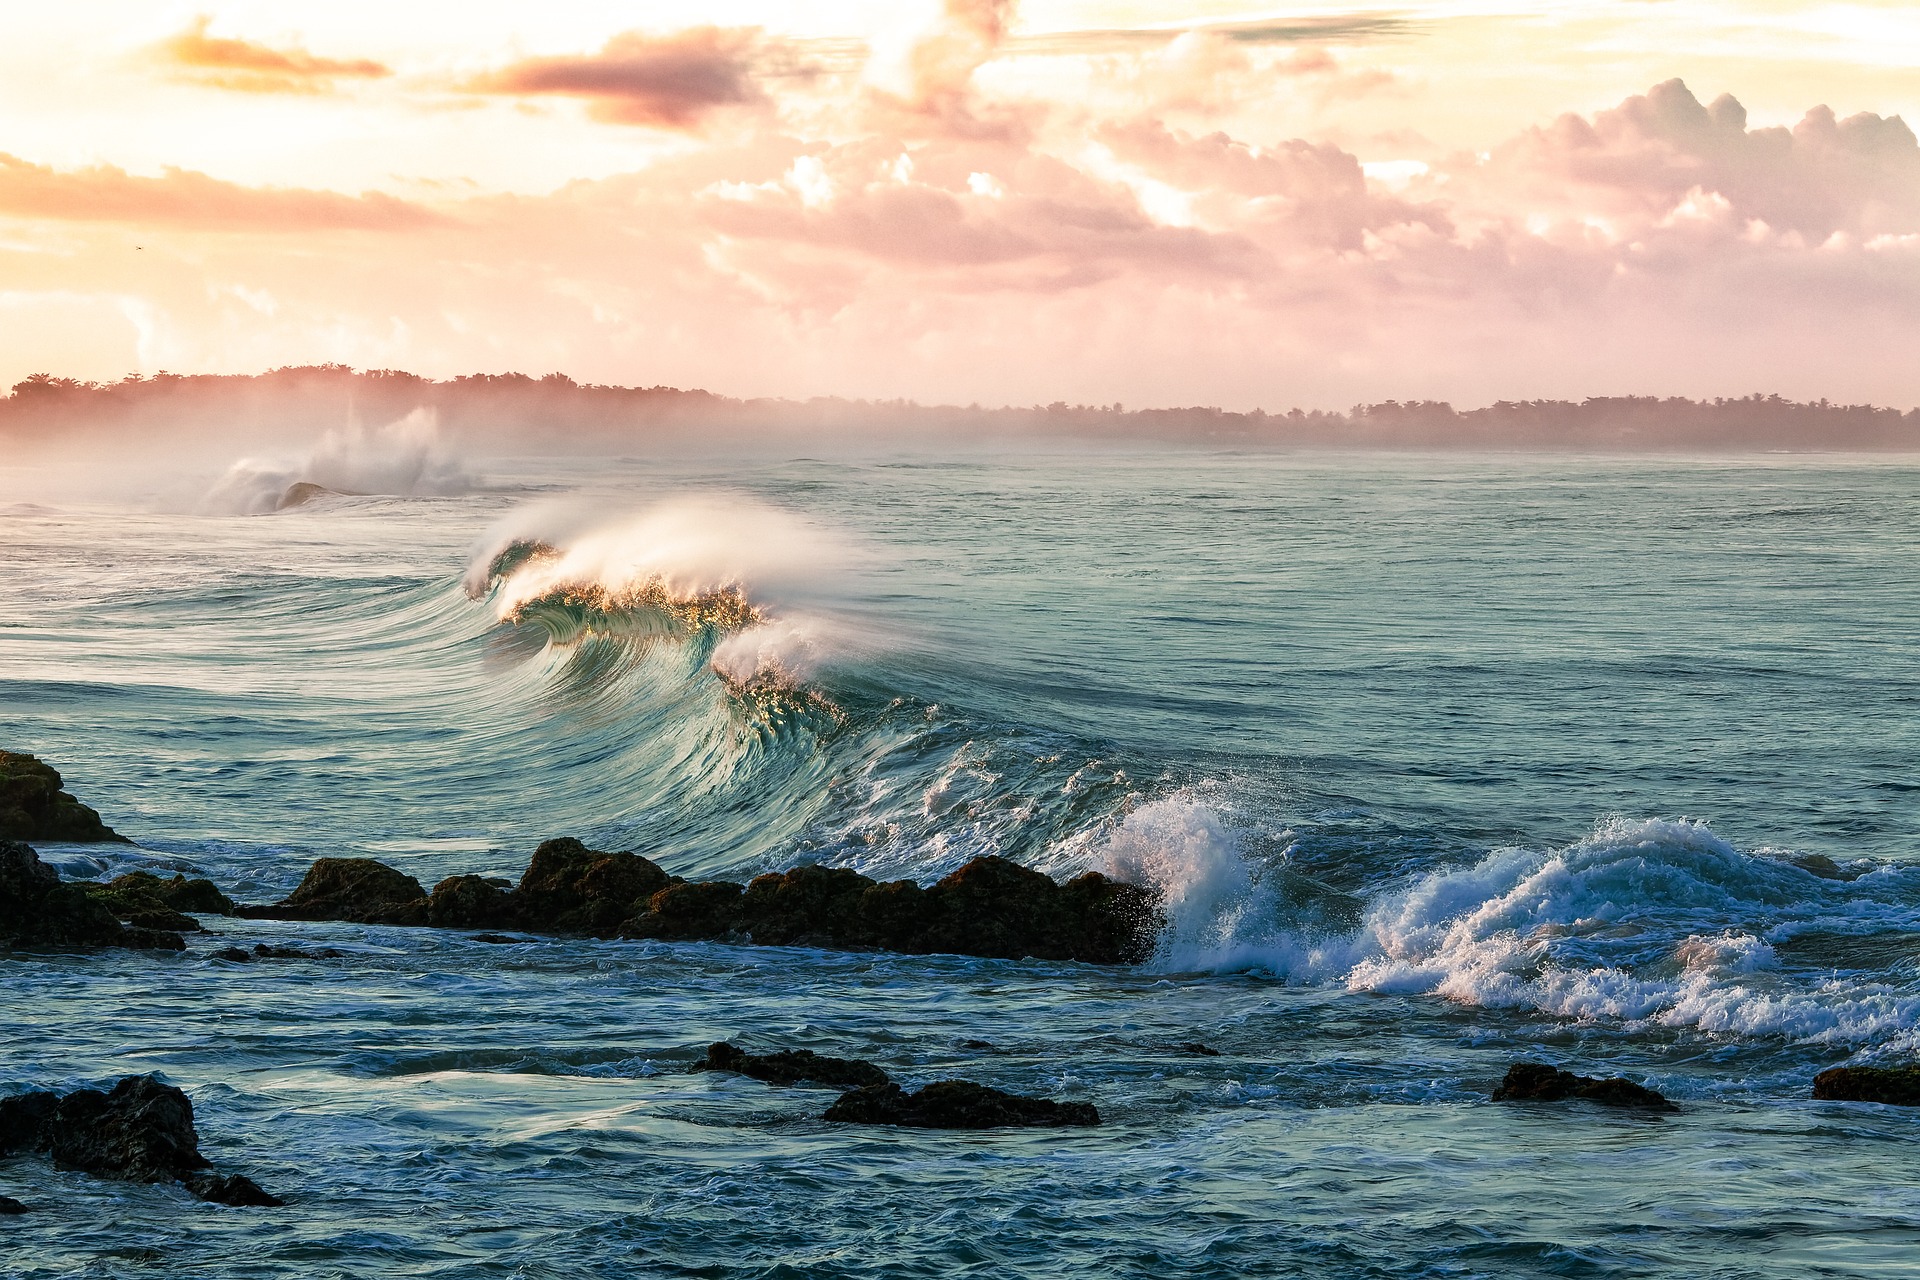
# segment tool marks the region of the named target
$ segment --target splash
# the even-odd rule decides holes
[[[476,482],[451,452],[440,430],[435,412],[424,407],[380,428],[367,428],[356,423],[327,433],[303,462],[290,464],[252,459],[237,461],[206,495],[202,510],[217,514],[264,514],[305,506],[317,500],[343,495],[448,496],[471,492]]]

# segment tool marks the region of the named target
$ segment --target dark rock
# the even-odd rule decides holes
[[[803,864],[784,873],[760,875],[749,882],[739,905],[738,922],[753,942],[764,945],[819,944],[843,946],[868,945],[875,940],[862,911],[867,891],[877,886],[873,880],[851,870]]]
[[[196,1197],[204,1201],[232,1206],[259,1207],[283,1207],[286,1202],[266,1192],[248,1177],[237,1174],[222,1175],[207,1173],[186,1179],[186,1186]]]
[[[910,1095],[893,1083],[856,1089],[842,1095],[823,1116],[830,1121],[946,1129],[982,1129],[1004,1127],[1053,1127],[1099,1125],[1101,1121],[1095,1106],[1085,1103],[1063,1103],[1011,1094],[969,1081],[952,1080],[933,1083]]]
[[[313,863],[295,892],[269,909],[274,918],[298,920],[340,920],[359,923],[416,925],[427,923],[427,895],[416,879],[374,860],[363,858],[322,858]]]
[[[810,1050],[784,1050],[765,1055],[746,1053],[728,1042],[718,1042],[709,1046],[705,1060],[694,1065],[694,1071],[721,1071],[737,1073],[772,1084],[791,1085],[806,1082],[845,1089],[884,1085],[890,1079],[885,1071],[869,1061],[822,1056]]]
[[[136,871],[124,874],[104,885],[86,885],[87,892],[121,919],[150,927],[189,931],[199,930],[200,926],[181,913],[187,912],[224,915],[234,914],[235,904],[206,879],[189,879],[177,874],[168,881],[148,872]],[[177,922],[166,925],[147,923],[163,917]]]
[[[0,1215],[17,1215],[26,1213],[30,1211],[28,1206],[17,1200],[9,1197],[0,1196]]]
[[[496,933],[487,932],[473,935],[474,941],[492,944],[514,944],[526,940]]]
[[[132,843],[106,826],[96,812],[64,791],[61,774],[32,755],[0,750],[0,840]]]
[[[546,841],[537,848],[520,883],[511,896],[515,915],[522,926],[557,932],[577,932],[609,937],[626,921],[645,910],[650,899],[671,885],[671,877],[652,861],[630,852],[608,853],[587,848],[581,841],[569,837]],[[503,924],[508,920],[475,923]]]
[[[210,958],[235,963],[251,963],[254,958],[251,953],[238,947],[226,947],[210,953]]]
[[[896,920],[879,941],[891,949],[915,952],[943,952],[1014,959],[1027,957],[1107,963],[1137,962],[1150,956],[1157,919],[1148,892],[1089,871],[1063,887],[1044,874],[998,857],[975,858],[924,892],[918,921]]]
[[[183,949],[185,943],[176,933],[148,928],[127,928],[81,884],[62,882],[54,869],[41,862],[33,849],[24,843],[0,839],[0,946],[66,948],[122,947],[156,949]]]
[[[1201,1042],[1182,1042],[1170,1046],[1176,1051],[1196,1056],[1216,1057],[1221,1056],[1221,1052]]]
[[[678,940],[725,939],[738,932],[738,908],[745,889],[738,883],[721,881],[671,885],[654,894],[648,901],[646,912],[629,921],[620,931],[624,937]]]
[[[1613,1107],[1677,1110],[1674,1104],[1657,1092],[1622,1078],[1599,1079],[1581,1076],[1540,1063],[1519,1063],[1510,1068],[1501,1084],[1492,1095],[1495,1101],[1557,1101],[1579,1099]]]
[[[0,1098],[0,1157],[24,1150],[48,1154],[58,1168],[78,1170],[103,1178],[144,1182],[183,1181],[196,1195],[228,1204],[280,1204],[246,1177],[212,1175],[208,1162],[199,1152],[191,1102],[183,1092],[149,1075],[123,1077],[108,1093],[85,1088],[62,1096],[38,1092]]]
[[[1812,1093],[1813,1099],[1866,1102],[1906,1106],[1920,1106],[1920,1064],[1895,1067],[1835,1067],[1821,1072],[1814,1078]]]
[[[461,875],[444,879],[436,885],[429,900],[427,912],[428,923],[436,927],[453,928],[481,928],[495,926],[510,926],[516,921],[514,903],[509,894],[487,879],[473,875]]]
[[[956,1047],[961,1050],[983,1052],[998,1052],[997,1047],[990,1042],[978,1039],[969,1039],[958,1042]]]
[[[270,959],[332,959],[343,958],[344,953],[332,948],[324,948],[314,951],[309,951],[298,948],[276,946],[262,943],[254,946],[253,953],[256,957]]]

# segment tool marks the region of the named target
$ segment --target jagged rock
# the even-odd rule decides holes
[[[931,1084],[911,1095],[892,1083],[861,1088],[845,1093],[828,1109],[823,1118],[829,1121],[942,1129],[982,1129],[1004,1127],[1052,1127],[1100,1125],[1098,1110],[1090,1103],[1064,1103],[1012,1094],[968,1081],[950,1080]]]
[[[10,1197],[0,1196],[0,1215],[17,1215],[26,1213],[30,1211],[28,1206],[17,1200]]]
[[[885,1071],[869,1061],[822,1056],[811,1050],[783,1050],[768,1054],[749,1054],[726,1041],[709,1045],[706,1058],[694,1066],[694,1071],[720,1071],[737,1073],[772,1084],[791,1085],[806,1082],[845,1089],[884,1085],[890,1080]]]
[[[1906,1106],[1920,1106],[1920,1064],[1895,1067],[1836,1067],[1820,1072],[1813,1080],[1812,1097],[1817,1100],[1859,1101]]]
[[[224,915],[234,915],[235,904],[206,879],[189,879],[178,873],[168,881],[146,871],[134,871],[122,875],[104,885],[86,885],[86,891],[124,921],[144,927],[186,932],[197,931],[202,927],[183,913],[190,912]]]
[[[565,837],[544,842],[538,847],[511,899],[516,918],[526,927],[559,932],[579,932],[611,937],[621,924],[643,910],[653,896],[670,886],[672,878],[652,861],[630,852],[609,853],[590,849],[577,839]]]
[[[460,875],[444,879],[435,886],[428,903],[427,920],[432,926],[447,928],[482,928],[513,925],[516,919],[513,901],[508,892],[483,877],[472,875]]]
[[[1146,891],[1089,871],[1062,887],[1043,874],[996,856],[975,858],[918,896],[899,892],[892,906],[895,916],[879,934],[878,943],[890,949],[919,953],[942,952],[1014,959],[1027,957],[1107,963],[1139,962],[1150,955],[1156,921],[1152,898]]]
[[[1581,1099],[1607,1106],[1664,1110],[1677,1110],[1674,1104],[1657,1092],[1622,1078],[1601,1079],[1581,1076],[1540,1063],[1520,1063],[1512,1066],[1492,1096],[1495,1101],[1555,1101]]]
[[[265,1191],[249,1178],[238,1174],[223,1175],[204,1173],[185,1180],[185,1184],[196,1197],[204,1201],[237,1207],[283,1207],[286,1202]]]
[[[24,843],[0,839],[0,945],[22,947],[75,948],[124,947],[144,949],[184,949],[184,941],[177,933],[146,927],[127,928],[81,884],[62,882],[54,869],[41,862],[33,849]]]
[[[228,1204],[280,1204],[249,1179],[236,1175],[216,1176],[199,1152],[191,1102],[183,1092],[151,1075],[124,1077],[108,1093],[86,1088],[61,1096],[42,1091],[0,1098],[0,1157],[26,1150],[48,1154],[58,1168],[79,1170],[108,1179],[148,1182],[183,1181],[196,1195]]]
[[[817,944],[845,946],[870,945],[874,939],[862,910],[866,891],[875,887],[875,881],[850,869],[803,865],[781,874],[758,875],[747,886],[739,906],[739,924],[755,943],[770,945]]]
[[[97,812],[64,791],[62,778],[56,770],[29,754],[0,750],[0,839],[75,842],[131,842],[105,825]]]
[[[340,920],[359,923],[414,925],[427,923],[427,895],[415,878],[368,858],[322,858],[313,863],[295,892],[265,911],[274,918],[297,920]]]
[[[654,894],[648,901],[646,912],[629,921],[620,931],[623,937],[677,940],[708,940],[729,938],[738,932],[738,908],[745,889],[738,883],[721,881],[671,885]]]

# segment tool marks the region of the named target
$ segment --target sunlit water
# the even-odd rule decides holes
[[[177,514],[178,501],[75,502],[30,468],[0,469],[0,744],[38,752],[141,848],[45,847],[70,876],[156,864],[204,873],[243,900],[277,897],[321,854],[370,854],[417,875],[516,874],[543,837],[641,850],[678,874],[737,878],[810,860],[928,881],[988,851],[1058,872],[1098,866],[1153,883],[1171,920],[1160,956],[1138,969],[708,945],[476,940],[465,933],[214,920],[186,954],[4,958],[2,1087],[69,1087],[155,1070],[193,1095],[208,1151],[294,1203],[285,1210],[232,1210],[11,1160],[0,1189],[41,1208],[0,1228],[0,1274],[27,1276],[1199,1275],[1776,1277],[1909,1274],[1920,1249],[1920,1113],[1808,1100],[1810,1077],[1828,1064],[1911,1060],[1920,1040],[1920,470],[1909,461],[1306,457],[1170,455],[710,463],[476,461],[464,496],[331,499],[272,517]],[[960,1135],[825,1125],[831,1094],[685,1070],[717,1038],[870,1057],[910,1086],[952,1076],[1099,1105],[1101,1129]],[[485,593],[489,555],[510,534],[593,555],[603,581],[631,562],[739,578],[764,624],[744,639],[544,600],[514,616],[522,568]],[[1645,1080],[1683,1104],[1665,1118],[1486,1101],[1508,1064],[1524,1058]],[[348,959],[225,964],[210,950],[260,940],[336,946]]]

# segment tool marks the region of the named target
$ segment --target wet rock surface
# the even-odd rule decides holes
[[[1522,1063],[1512,1066],[1492,1096],[1495,1101],[1547,1101],[1584,1100],[1611,1107],[1657,1110],[1678,1110],[1673,1103],[1657,1092],[1623,1078],[1602,1079],[1582,1076],[1539,1063]]]
[[[187,913],[233,915],[236,905],[208,880],[188,878],[178,874],[167,880],[143,870],[124,874],[105,884],[85,886],[87,892],[122,921],[141,927],[186,932],[198,931],[202,926]]]
[[[62,881],[54,869],[41,862],[33,848],[18,841],[0,840],[0,946],[28,948],[81,949],[112,947],[181,951],[186,944],[177,932],[147,925],[126,926],[81,883]]]
[[[0,1157],[24,1153],[46,1154],[58,1168],[77,1170],[108,1179],[144,1182],[180,1181],[201,1198],[223,1203],[273,1205],[282,1203],[242,1176],[214,1174],[198,1149],[192,1104],[183,1092],[151,1075],[123,1077],[109,1093],[85,1088],[62,1096],[42,1091],[0,1098]]]
[[[825,1112],[823,1119],[838,1122],[924,1128],[971,1130],[1010,1127],[1049,1127],[1094,1126],[1102,1122],[1093,1104],[1055,1101],[1012,1094],[969,1081],[952,1080],[933,1083],[911,1094],[895,1084],[869,1086],[845,1093]]]
[[[131,843],[103,823],[98,813],[66,792],[59,772],[30,754],[0,750],[0,839],[98,843],[103,842]]]
[[[507,928],[611,938],[733,942],[1114,963],[1138,962],[1149,957],[1160,920],[1149,892],[1089,871],[1064,884],[999,857],[977,858],[928,888],[907,880],[881,883],[848,869],[807,866],[757,877],[749,884],[683,881],[636,853],[592,850],[574,838],[560,838],[540,844],[518,886],[474,875],[449,876],[427,894],[413,878],[369,859],[320,859],[290,897],[272,906],[238,908],[244,916],[494,930]]]
[[[694,1066],[694,1071],[716,1071],[736,1073],[772,1084],[787,1085],[810,1083],[846,1089],[886,1085],[890,1078],[884,1070],[869,1061],[819,1055],[811,1050],[782,1050],[767,1054],[749,1054],[728,1042],[718,1042],[709,1046],[705,1059]]]
[[[1813,1080],[1812,1097],[1817,1100],[1853,1101],[1905,1106],[1920,1106],[1920,1065],[1892,1067],[1837,1067],[1820,1072]]]

